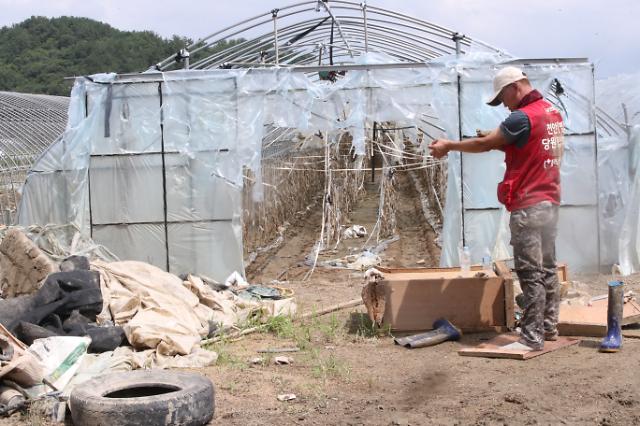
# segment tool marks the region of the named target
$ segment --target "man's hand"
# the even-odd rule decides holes
[[[444,157],[450,151],[449,144],[453,143],[452,141],[444,139],[435,139],[429,146],[430,154],[437,159]]]

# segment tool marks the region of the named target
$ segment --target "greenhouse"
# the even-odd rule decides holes
[[[210,35],[139,74],[100,74],[76,79],[69,107],[69,124],[63,136],[35,162],[24,184],[18,218],[20,224],[72,224],[122,259],[143,260],[177,274],[199,272],[221,281],[234,271],[242,271],[255,254],[277,243],[282,227],[311,204],[322,211],[322,226],[314,251],[306,256],[315,267],[319,254],[337,245],[368,180],[374,182],[379,193],[377,219],[369,243],[393,242],[397,227],[395,185],[397,174],[409,174],[425,203],[424,219],[441,233],[441,266],[458,265],[458,247],[468,245],[475,263],[489,250],[494,259],[510,259],[507,214],[498,202],[494,191],[504,172],[503,154],[493,152],[472,157],[451,152],[445,162],[428,156],[428,143],[442,136],[457,139],[474,136],[477,129],[494,129],[507,115],[507,109],[487,107],[485,101],[492,93],[491,81],[497,70],[509,63],[522,67],[532,83],[560,111],[565,122],[564,155],[561,169],[563,192],[557,247],[559,259],[580,270],[595,270],[621,262],[628,272],[638,268],[637,236],[637,200],[629,195],[636,186],[629,148],[633,134],[631,129],[595,106],[593,63],[581,58],[517,58],[470,37],[409,16],[355,2],[343,1],[311,1],[273,10]],[[210,47],[226,42],[228,48],[211,54]],[[619,240],[623,226],[630,241]]]
[[[0,92],[0,201],[1,223],[10,224],[15,218],[16,208],[19,202],[19,191],[25,179],[27,172],[37,157],[53,143],[64,131],[67,121],[67,112],[69,101],[67,97],[6,92]]]

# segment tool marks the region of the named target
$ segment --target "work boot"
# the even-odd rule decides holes
[[[624,283],[620,281],[610,281],[608,284],[608,299],[607,322],[607,333],[600,346],[600,352],[618,352],[622,347],[621,322],[624,302]]]
[[[535,343],[529,342],[528,342],[521,337],[518,341],[519,344],[524,346],[528,348],[532,351],[540,351],[544,349],[544,344],[540,345]]]
[[[447,341],[459,340],[461,336],[462,332],[447,320],[443,318],[436,320],[433,324],[433,330],[428,332],[406,337],[393,339],[395,343],[409,348],[418,348],[428,346],[432,346]]]
[[[544,337],[545,341],[557,341],[558,339],[559,334],[557,330],[557,329],[553,331],[545,331],[544,333]]]

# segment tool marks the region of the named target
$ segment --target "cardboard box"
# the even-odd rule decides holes
[[[458,268],[422,268],[412,269],[378,268],[383,274],[383,278],[378,285],[384,285],[384,313],[382,317],[382,325],[388,325],[394,331],[411,332],[431,329],[434,321],[440,318],[445,318],[463,331],[505,331],[513,327],[513,282],[510,276],[498,275],[491,271],[487,274],[480,266],[474,266],[470,272],[463,272]],[[485,277],[475,276],[484,272]]]

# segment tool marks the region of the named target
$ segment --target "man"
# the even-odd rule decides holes
[[[441,158],[451,151],[477,153],[498,149],[505,152],[506,171],[503,180],[498,186],[498,199],[511,212],[510,226],[515,266],[524,296],[524,313],[521,323],[521,335],[519,343],[533,350],[542,350],[545,340],[556,340],[559,303],[559,287],[556,270],[555,245],[560,197],[560,162],[562,154],[564,125],[560,113],[534,89],[521,69],[509,66],[500,70],[493,80],[494,96],[487,103],[492,106],[503,104],[512,112],[507,119],[491,132],[478,132],[478,137],[461,141],[435,140],[429,147],[434,158]]]

